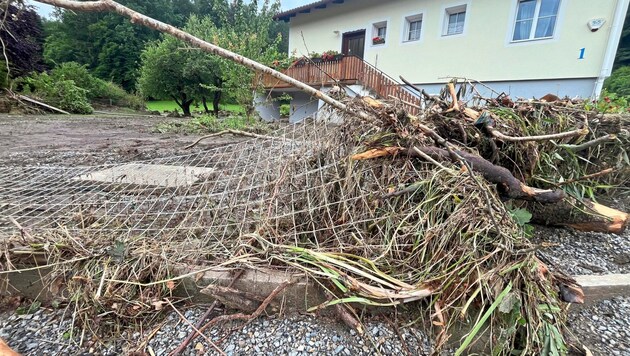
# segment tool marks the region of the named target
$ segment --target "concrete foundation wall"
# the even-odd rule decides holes
[[[272,93],[256,93],[254,99],[254,103],[255,109],[264,121],[272,121],[276,120],[280,118],[280,104],[278,100],[274,100],[281,94],[270,92]]]
[[[597,78],[583,78],[579,79],[534,80],[530,81],[513,81],[491,82],[483,82],[489,87],[496,92],[500,93],[504,92],[514,98],[539,98],[547,94],[553,94],[561,98],[567,96],[571,98],[577,97],[584,98],[588,98],[593,95]],[[444,84],[417,84],[417,86],[424,89],[430,94],[439,94],[440,90],[444,87]],[[476,88],[484,97],[491,97],[499,95],[489,89],[481,85],[477,85]]]
[[[313,116],[317,111],[319,107],[319,100],[311,97],[307,94],[300,92],[290,93],[293,98],[290,105],[291,107],[291,111],[289,119],[290,123],[297,123],[303,121],[308,118]]]

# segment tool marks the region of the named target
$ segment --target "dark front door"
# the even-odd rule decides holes
[[[349,32],[343,34],[342,47],[342,53],[345,55],[353,55],[363,59],[364,55],[365,37],[366,30],[361,30],[359,31]]]

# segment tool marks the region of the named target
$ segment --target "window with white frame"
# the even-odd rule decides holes
[[[374,23],[373,26],[373,36],[372,41],[373,45],[384,44],[386,39],[387,31],[387,23],[388,22],[384,21],[382,22]]]
[[[446,17],[445,22],[444,35],[451,35],[462,34],[464,30],[465,21],[466,17],[466,13],[467,5],[459,5],[461,6],[452,7],[446,9]]]
[[[518,41],[549,38],[553,37],[556,25],[560,0],[519,0],[512,40]]]
[[[416,41],[420,40],[422,24],[422,14],[411,16],[405,18],[405,30],[404,41],[407,42]]]

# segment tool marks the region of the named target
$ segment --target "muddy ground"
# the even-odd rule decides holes
[[[243,139],[231,137],[216,138],[206,141],[190,150],[184,150],[185,146],[195,141],[201,134],[158,133],[155,126],[166,121],[183,123],[187,119],[178,119],[150,116],[145,117],[137,116],[122,117],[111,115],[81,116],[18,116],[0,115],[0,166],[52,165],[59,166],[86,166],[137,161],[170,156],[204,150],[210,147],[228,144]],[[545,228],[540,230],[537,238],[557,243],[548,253],[551,260],[570,272],[584,274],[629,273],[630,267],[630,236],[612,236],[605,234],[583,234]],[[584,340],[594,354],[607,354],[630,355],[629,335],[625,330],[630,320],[630,310],[627,299],[610,301],[583,309],[573,309],[570,318],[577,340]],[[6,322],[7,314],[3,314],[4,322],[0,335],[21,335],[27,331],[11,330],[11,326],[19,325],[12,322]],[[27,349],[27,345],[13,340],[13,346],[29,354],[41,349]],[[351,350],[358,341],[349,339],[345,341],[340,339],[338,344],[348,344]],[[327,328],[327,322],[315,327],[320,333]],[[59,339],[53,342],[59,344],[67,341]],[[577,243],[577,248],[571,246],[572,242]],[[94,354],[103,354],[96,349]],[[233,344],[225,344],[226,349]],[[320,349],[323,353],[329,349]],[[291,328],[291,321],[286,327]],[[308,323],[315,322],[309,318]],[[248,354],[255,352],[242,352]]]
[[[160,134],[156,132],[156,125],[165,122],[185,122],[187,119],[177,119],[154,116],[133,116],[123,117],[106,115],[94,116],[71,116],[49,115],[45,116],[27,115],[0,115],[0,165],[31,165],[52,164],[65,166],[82,165],[95,165],[116,162],[127,162],[192,152],[182,149],[202,135],[178,134]],[[234,142],[237,138],[215,138],[210,142],[205,142],[192,150],[200,150],[211,146]]]

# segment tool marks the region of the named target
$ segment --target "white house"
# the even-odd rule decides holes
[[[436,93],[452,77],[463,77],[483,82],[499,92],[504,92],[514,97],[540,97],[549,93],[561,96],[598,97],[605,79],[610,75],[623,24],[630,0],[392,0],[322,0],[277,14],[275,19],[290,22],[289,52],[298,56],[334,50],[363,59],[367,63],[359,71],[369,67],[397,81],[400,75],[430,93]],[[295,94],[294,120],[311,112],[318,106]],[[368,90],[381,95],[359,78],[335,78],[346,79],[359,90]],[[328,83],[303,76],[299,78],[326,88]],[[299,76],[297,68],[292,68],[286,73]],[[285,90],[289,88],[276,88],[272,93]],[[328,71],[336,72],[330,64]]]

